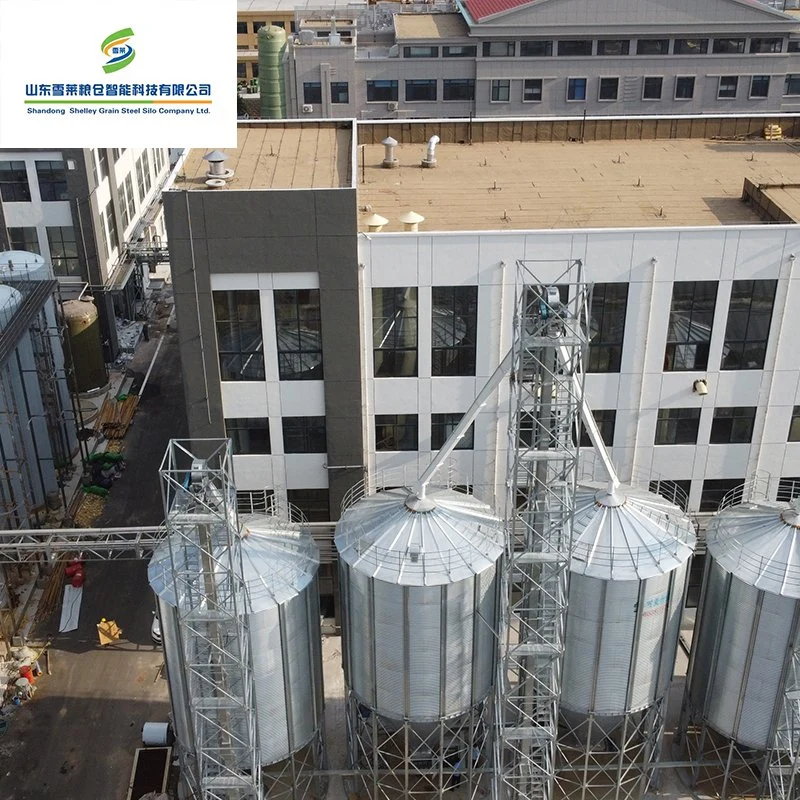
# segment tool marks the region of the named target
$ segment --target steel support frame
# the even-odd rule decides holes
[[[231,445],[228,439],[170,441],[160,470],[165,516],[181,643],[181,665],[188,689],[193,742],[181,752],[182,771],[196,797],[206,800],[261,800],[262,780],[258,746],[246,592],[236,510],[236,495],[232,477]]]
[[[501,639],[501,664],[497,682],[494,797],[498,800],[549,800],[553,797],[556,766],[559,705],[574,497],[577,478],[579,418],[583,388],[583,360],[587,347],[589,287],[584,280],[581,260],[556,262],[517,261],[515,305],[506,511],[507,543],[504,576],[504,609]],[[561,302],[548,300],[546,287],[558,285]],[[531,270],[542,268],[548,272],[544,281]]]
[[[348,766],[356,776],[345,781],[348,792],[361,796],[361,791],[372,800],[396,800],[400,798],[432,798],[453,797],[462,800],[472,800],[485,795],[490,783],[484,768],[491,760],[490,744],[491,724],[490,701],[481,702],[462,715],[429,723],[412,723],[407,720],[393,720],[385,718],[363,704],[351,691],[346,696],[346,715],[348,738]]]

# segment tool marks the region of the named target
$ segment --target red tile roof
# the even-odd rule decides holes
[[[465,0],[464,5],[474,21],[478,22],[485,18],[498,14],[512,10],[521,6],[530,4],[532,0]]]

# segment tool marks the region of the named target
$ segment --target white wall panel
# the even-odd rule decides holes
[[[302,380],[304,381],[280,381],[281,406],[283,415],[300,416],[319,416],[325,414],[324,381]]]
[[[223,412],[226,418],[244,418],[265,417],[269,416],[267,399],[266,382],[262,381],[230,381],[221,383]]]

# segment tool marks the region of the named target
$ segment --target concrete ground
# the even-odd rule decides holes
[[[125,799],[136,747],[141,745],[141,726],[148,721],[166,721],[169,710],[167,685],[159,671],[163,658],[150,639],[153,603],[144,561],[89,562],[78,630],[65,634],[56,633],[61,609],[33,635],[44,640],[52,636],[50,648],[52,675],[40,677],[34,698],[9,717],[9,729],[0,739],[0,798],[6,800],[76,800],[80,798]],[[128,467],[114,485],[97,527],[159,524],[163,519],[158,470],[169,439],[187,435],[176,333],[166,330],[171,305],[161,302],[150,325],[150,340],[141,344],[126,370],[133,379],[132,392],[138,392],[160,340],[161,346],[123,445]],[[121,641],[103,648],[98,645],[96,626],[102,617],[115,620],[122,629]]]

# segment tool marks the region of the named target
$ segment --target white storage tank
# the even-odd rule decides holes
[[[49,266],[41,255],[25,251],[2,251],[0,255],[0,281],[41,281],[52,280],[53,276]]]
[[[707,564],[699,619],[696,629],[688,691],[693,706],[710,727],[744,747],[765,751],[773,745],[773,721],[778,718],[787,691],[800,688],[791,682],[788,657],[800,644],[798,628],[800,591],[800,501],[795,500],[793,505],[763,502],[748,502],[720,510],[712,520],[707,531]]]
[[[666,695],[672,676],[689,562],[696,540],[692,523],[680,509],[658,495],[628,486],[580,485],[575,497],[574,543],[571,561],[561,702],[562,715],[575,725],[588,715],[606,718],[609,727],[624,715],[645,709]]]
[[[409,498],[408,489],[389,489],[365,497],[344,512],[336,528],[335,542],[339,557],[341,589],[345,682],[363,706],[390,720],[431,723],[463,714],[486,699],[495,683],[500,559],[504,551],[501,524],[486,505],[473,497],[446,488],[428,487],[426,499]]]
[[[321,735],[323,708],[321,637],[317,578],[319,551],[310,534],[300,526],[267,514],[240,516],[241,549],[249,606],[249,625],[261,763],[263,767],[285,760],[309,744],[317,735]],[[164,652],[173,709],[174,728],[179,742],[191,742],[191,732],[186,683],[180,667],[183,661],[180,636],[184,635],[176,608],[169,546],[165,540],[154,553],[148,569],[149,582],[158,597]]]

